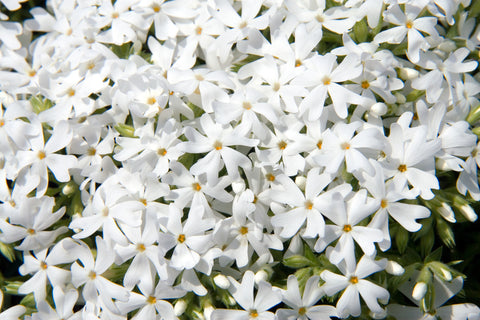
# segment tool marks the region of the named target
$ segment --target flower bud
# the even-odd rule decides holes
[[[370,113],[374,116],[379,117],[377,116],[382,116],[386,114],[388,110],[388,108],[386,104],[381,102],[377,102],[370,107]]]
[[[296,185],[302,190],[305,190],[306,184],[306,177],[300,175],[296,177],[295,180]]]
[[[185,311],[187,307],[187,303],[182,299],[177,301],[174,306],[174,312],[176,316],[178,316],[182,315]]]
[[[452,209],[449,205],[444,202],[442,202],[440,207],[437,208],[438,213],[447,221],[451,223],[455,223],[456,222],[455,215]]]
[[[78,188],[75,182],[71,181],[69,182],[63,186],[62,191],[63,194],[68,196],[74,193]]]
[[[444,40],[444,41],[437,46],[437,48],[444,52],[449,53],[457,49],[457,47],[454,41],[447,39]]]
[[[465,218],[471,222],[475,222],[477,219],[478,218],[475,212],[471,206],[469,205],[464,205],[458,208],[461,213],[465,216]]]
[[[397,92],[397,93],[394,94],[394,95],[396,99],[396,103],[401,104],[403,104],[407,102],[406,97],[402,94]]]
[[[398,75],[401,79],[406,80],[410,80],[418,78],[419,74],[420,73],[416,70],[411,68],[401,67],[403,68],[398,68]]]
[[[218,274],[213,278],[215,285],[222,289],[228,289],[230,286],[230,282],[227,277],[221,274]]]
[[[453,278],[448,266],[438,261],[433,261],[428,264],[428,265],[430,269],[434,272],[436,276],[445,281],[451,281],[452,279]]]
[[[268,281],[269,276],[267,272],[266,271],[262,269],[263,270],[260,270],[255,274],[254,279],[255,283],[258,284],[262,281]]]
[[[392,260],[389,260],[387,263],[386,268],[386,272],[392,275],[397,275],[395,276],[401,275],[405,272],[404,268],[398,263]]]
[[[418,301],[422,299],[425,295],[427,291],[427,284],[424,282],[418,282],[414,287],[412,294],[412,297],[416,300]]]
[[[436,219],[436,225],[437,233],[440,238],[447,246],[447,247],[451,248],[455,246],[454,234],[450,226],[442,219]]]
[[[233,191],[237,194],[245,190],[245,182],[241,179],[237,180],[232,182],[232,187]]]
[[[476,106],[477,107],[472,108],[466,120],[472,125],[480,119],[480,105]]]

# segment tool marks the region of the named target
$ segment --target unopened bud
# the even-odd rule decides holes
[[[296,185],[302,190],[305,190],[306,184],[306,179],[307,181],[306,177],[302,176],[301,177],[300,175],[296,177],[295,180]]]
[[[187,307],[187,303],[183,300],[180,300],[176,302],[174,306],[174,312],[176,316],[178,316],[182,315],[185,311]]]
[[[416,300],[418,301],[422,299],[425,295],[427,291],[427,284],[424,282],[418,282],[414,287],[412,294],[412,297]]]
[[[394,95],[396,99],[396,103],[399,104],[403,104],[407,102],[406,97],[402,94],[397,92],[397,93],[394,94]]]
[[[73,194],[78,188],[75,182],[71,181],[69,182],[63,186],[62,191],[63,194],[68,196],[69,195]]]
[[[465,218],[471,222],[475,222],[477,219],[478,218],[477,215],[473,209],[470,205],[464,205],[460,207],[459,208],[460,212],[465,216]]]
[[[245,190],[245,182],[241,179],[240,179],[233,182],[231,183],[233,191],[237,194]]]
[[[411,68],[401,67],[403,68],[398,68],[398,75],[401,79],[406,80],[410,80],[418,78],[419,74],[420,73],[416,70]]]
[[[451,223],[455,223],[456,221],[454,212],[450,206],[444,202],[442,202],[440,207],[437,208],[438,213],[447,221]]]
[[[213,278],[215,285],[222,289],[228,289],[230,286],[230,282],[227,277],[221,274],[218,274]]]
[[[255,274],[254,279],[255,283],[258,284],[262,281],[267,281],[269,277],[268,273],[264,270],[262,269]]]
[[[436,219],[436,224],[437,234],[447,247],[452,248],[455,246],[454,234],[450,226],[442,219]]]
[[[445,40],[436,47],[444,52],[449,53],[457,49],[457,47],[454,41],[447,39],[446,38]]]
[[[389,260],[387,263],[386,268],[386,272],[392,275],[397,275],[395,276],[401,275],[405,272],[404,268],[398,263],[392,260]]]
[[[388,110],[388,108],[386,104],[381,102],[377,102],[370,107],[370,113],[374,116],[382,116],[386,114]]]
[[[453,278],[448,266],[438,261],[433,261],[428,264],[430,269],[434,272],[436,276],[445,281],[451,281],[452,279]]]

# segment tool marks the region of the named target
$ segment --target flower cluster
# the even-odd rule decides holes
[[[7,14],[0,15],[0,249],[6,259],[18,261],[19,278],[0,277],[2,296],[26,295],[20,303],[0,313],[0,319],[74,319],[322,319],[356,317],[411,319],[479,319],[480,308],[466,300],[441,306],[461,290],[465,276],[441,259],[441,247],[454,247],[452,223],[477,220],[470,203],[480,200],[477,168],[480,164],[478,130],[480,83],[476,74],[480,32],[476,25],[479,3],[466,0],[176,0],[48,0],[45,6],[30,9],[31,18],[21,22],[10,21]],[[9,11],[21,8],[23,0],[0,0]]]

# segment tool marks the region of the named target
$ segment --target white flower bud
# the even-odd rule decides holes
[[[442,216],[445,220],[451,223],[455,223],[456,221],[454,213],[451,207],[444,202],[442,202],[441,207],[440,207],[437,209],[438,211]]]
[[[295,180],[296,185],[302,190],[305,190],[306,184],[306,177],[302,176],[301,177],[300,175],[296,177]]]
[[[401,104],[403,104],[407,102],[406,97],[402,94],[397,92],[397,93],[394,94],[394,95],[396,99],[396,103]]]
[[[255,274],[254,279],[255,283],[258,284],[262,281],[268,281],[269,276],[267,272],[266,271],[262,269]]]
[[[451,170],[451,169],[448,164],[444,159],[438,158],[437,157],[435,164],[437,170],[447,171]]]
[[[386,114],[388,110],[388,108],[386,104],[381,102],[377,102],[370,107],[370,113],[374,116],[379,117],[377,116],[382,116]]]
[[[174,312],[176,316],[178,316],[182,315],[185,311],[187,307],[187,303],[183,300],[178,300],[174,307]]]
[[[230,286],[230,282],[227,277],[221,274],[218,274],[213,278],[215,285],[222,289],[228,289]]]
[[[403,67],[398,69],[398,74],[401,79],[406,80],[412,80],[418,78],[419,74],[419,73],[417,70],[410,68]]]
[[[443,268],[440,269],[446,281],[451,281],[452,279],[452,275],[450,271]]]
[[[427,291],[427,284],[424,282],[418,282],[415,286],[412,293],[412,297],[417,301],[422,299],[425,295]]]
[[[233,181],[231,185],[232,185],[232,187],[233,191],[237,194],[245,190],[245,183],[242,179],[238,179],[240,180]]]
[[[446,39],[441,43],[439,44],[437,48],[444,52],[449,53],[453,52],[457,47],[454,41],[447,39]]]
[[[390,260],[387,263],[386,268],[386,272],[392,275],[397,275],[395,276],[401,275],[405,272],[404,268],[398,263],[394,261]]]
[[[465,218],[471,222],[475,222],[477,219],[478,218],[475,212],[471,206],[467,204],[462,206],[461,206],[458,208],[460,211],[465,217]]]

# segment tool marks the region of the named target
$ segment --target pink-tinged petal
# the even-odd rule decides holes
[[[253,291],[254,289],[254,273],[251,271],[246,271],[243,276],[241,284],[235,281],[231,278],[230,280],[234,288],[234,289],[231,293],[237,302],[243,309],[247,310],[251,309],[254,305]]]
[[[429,209],[423,206],[403,203],[392,203],[388,204],[387,211],[402,227],[411,232],[417,232],[422,226],[420,223],[416,222],[416,219],[422,219],[427,218],[431,215]]]
[[[357,288],[353,285],[349,285],[343,293],[338,301],[336,306],[338,314],[342,318],[346,318],[346,316],[351,315],[357,318],[361,313],[360,297]]]
[[[382,313],[384,310],[379,304],[377,300],[381,299],[380,300],[385,302],[389,300],[390,294],[386,289],[366,280],[360,279],[357,284],[357,288],[360,294],[370,310],[375,313]]]
[[[69,169],[75,167],[77,163],[77,159],[75,156],[71,155],[49,154],[45,160],[46,164],[55,177],[59,182],[68,182],[70,179]]]

